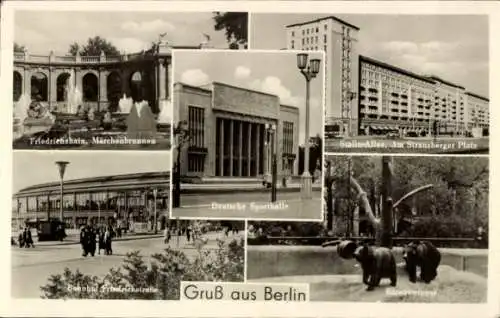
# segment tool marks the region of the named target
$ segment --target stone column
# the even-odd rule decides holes
[[[159,69],[159,99],[160,101],[168,99],[167,98],[168,85],[167,82],[167,70],[165,66],[167,62],[163,59],[159,59],[158,67]]]
[[[224,122],[225,120],[221,118],[220,123],[220,128],[219,126],[220,131],[220,135],[219,152],[219,162],[218,162],[220,170],[220,176],[224,176]]]
[[[266,128],[264,126],[263,134],[264,132],[264,141],[262,155],[263,153],[263,174],[266,178],[268,176],[269,172],[268,155],[269,143],[268,136],[268,132]]]
[[[247,176],[251,176],[251,152],[252,146],[251,148],[252,134],[252,129],[253,123],[249,123],[248,128],[247,147],[248,150],[247,155],[248,159],[247,164]]]
[[[172,61],[171,57],[166,60],[167,77],[166,75],[166,85],[167,99],[171,99],[172,98],[172,94],[171,89],[172,89],[171,85],[173,81],[172,68]]]
[[[256,128],[256,151],[255,149],[256,157],[256,173],[257,177],[259,175],[260,163],[260,133],[262,126],[261,124],[257,124]]]
[[[102,69],[100,70],[99,71],[99,97],[98,110],[100,111],[104,109],[107,109],[108,105],[107,80],[108,75],[109,77],[109,72],[106,70]]]
[[[239,147],[238,156],[238,176],[242,177],[242,168],[243,160],[242,162],[243,156],[243,122],[241,121],[239,121],[239,136],[238,149]]]
[[[234,132],[234,120],[231,119],[230,122],[230,130],[229,137],[230,135],[229,146],[229,175],[232,176],[233,176],[233,151],[234,151],[233,147],[233,143],[234,137],[233,138]]]
[[[50,109],[54,109],[57,105],[57,75],[54,67],[51,67],[47,70],[49,71],[48,96],[48,100],[50,107]],[[58,111],[60,111],[59,108]]]
[[[30,67],[25,67],[24,71],[23,80],[23,94],[26,93],[31,99],[31,71]]]

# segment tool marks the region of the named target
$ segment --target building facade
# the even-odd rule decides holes
[[[154,113],[158,113],[161,102],[170,99],[170,90],[172,74],[172,57],[171,50],[176,48],[187,49],[199,49],[210,46],[207,42],[194,47],[172,46],[167,42],[161,42],[153,49],[133,54],[126,54],[118,56],[107,56],[103,53],[99,56],[57,56],[52,52],[48,55],[39,55],[31,54],[27,51],[14,53],[13,82],[13,101],[17,102],[24,94],[32,99],[39,98],[47,105],[51,111],[60,112],[65,112],[69,97],[68,93],[70,89],[80,92],[83,106],[100,111],[108,109],[116,110],[120,99],[124,97],[131,97],[134,101],[147,100]]]
[[[427,78],[393,66],[364,56],[360,56],[359,108],[360,128],[358,133],[364,135],[383,134],[391,131],[412,132],[419,134],[428,134],[432,128],[434,96],[434,82]]]
[[[326,72],[325,129],[334,131],[343,136],[372,135],[394,132],[423,136],[429,135],[436,125],[439,134],[461,135],[470,134],[473,128],[489,129],[489,98],[466,91],[466,88],[434,76],[418,75],[407,70],[358,54],[358,40],[359,28],[336,17],[331,16],[286,26],[287,40],[287,49],[304,50],[325,50],[325,62]]]
[[[341,124],[342,128],[345,133],[357,131],[358,123],[358,106],[356,93],[359,73],[359,65],[357,44],[359,28],[340,19],[331,16],[307,22],[294,24],[286,26],[287,36],[287,49],[304,50],[321,50],[325,52],[325,84],[326,88],[325,105],[325,118],[326,122]]]
[[[63,220],[68,228],[77,228],[88,223],[93,224],[97,222],[106,223],[110,218],[140,222],[146,222],[153,216],[155,202],[157,217],[168,218],[169,180],[170,174],[166,172],[152,172],[110,176],[96,177],[64,181],[63,196]],[[58,219],[60,215],[61,195],[59,181],[50,183],[34,185],[20,190],[12,197],[12,229],[18,228],[28,222],[32,223],[45,220]],[[156,197],[153,195],[156,189]]]
[[[233,86],[221,83],[215,82],[208,88],[195,87],[181,83],[174,84],[174,117],[176,122],[185,121],[188,125],[189,142],[180,151],[180,171],[182,176],[211,177],[261,177],[270,175],[273,149],[276,154],[278,175],[292,175],[297,172],[298,158],[299,111],[296,107],[281,105],[278,96]]]

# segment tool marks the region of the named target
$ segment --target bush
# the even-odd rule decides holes
[[[127,254],[120,268],[111,268],[108,274],[103,277],[93,276],[84,274],[77,270],[73,272],[66,268],[62,274],[51,275],[46,285],[39,287],[43,293],[42,298],[53,299],[66,299],[70,298],[83,299],[155,299],[176,300],[180,299],[180,281],[221,281],[240,282],[244,281],[244,242],[242,238],[239,242],[235,240],[226,245],[223,241],[218,240],[218,248],[214,251],[204,251],[199,247],[197,257],[192,261],[181,251],[174,250],[170,248],[165,249],[163,253],[152,255],[149,267],[138,251],[132,252]]]

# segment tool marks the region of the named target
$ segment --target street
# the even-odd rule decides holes
[[[290,219],[315,220],[320,221],[322,217],[322,208],[321,191],[313,191],[313,198],[309,200],[300,200],[300,191],[294,192],[282,192],[277,194],[277,201],[274,203],[270,203],[270,191],[267,193],[256,193],[248,192],[227,194],[207,195],[181,195],[181,207],[172,210],[172,217],[222,218],[221,219],[231,218],[272,219],[281,219],[285,220]]]
[[[80,244],[43,246],[35,244],[35,248],[28,249],[15,247],[11,247],[12,273],[11,291],[13,298],[39,298],[42,294],[39,287],[46,284],[49,276],[53,274],[62,274],[66,267],[73,271],[78,270],[87,275],[105,275],[113,267],[119,267],[126,253],[138,250],[146,258],[155,253],[160,253],[168,246],[163,241],[163,236],[137,240],[117,241],[113,243],[113,255],[106,256],[102,250],[100,255],[83,257]],[[244,238],[243,230],[235,235],[230,234],[226,239],[222,231],[217,233],[213,232],[203,235],[209,239],[203,249],[217,249],[217,238],[228,240]],[[179,241],[179,246],[189,258],[197,257],[198,253],[192,244],[188,244],[185,236],[180,236]],[[177,249],[177,236],[172,236],[170,247]]]
[[[432,138],[401,138],[393,139],[377,136],[359,136],[355,137],[342,139],[325,139],[325,152],[352,152],[375,153],[379,152],[384,153],[420,153],[459,154],[463,153],[486,154],[489,152],[489,137],[479,138],[451,137],[438,137],[436,140]]]

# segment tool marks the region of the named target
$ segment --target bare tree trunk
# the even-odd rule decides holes
[[[377,235],[377,245],[387,247],[392,247],[392,237],[393,215],[392,185],[392,157],[384,156],[382,158],[382,196],[383,202],[381,218],[381,230]]]

